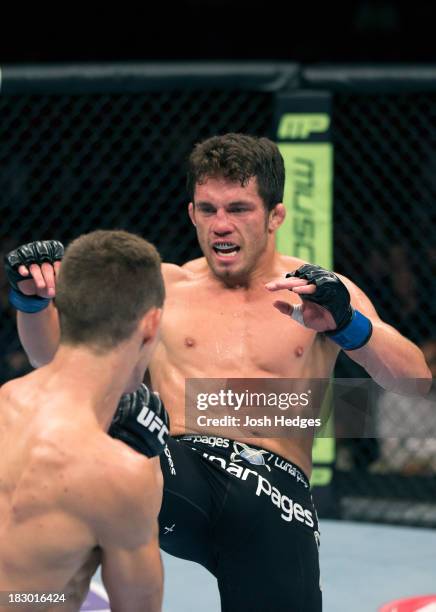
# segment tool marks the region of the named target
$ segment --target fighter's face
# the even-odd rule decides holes
[[[192,222],[196,225],[199,244],[213,273],[219,278],[230,281],[245,278],[254,270],[259,259],[266,249],[270,230],[270,217],[258,192],[257,179],[253,176],[245,186],[222,178],[209,178],[202,184],[195,185],[194,202],[190,204],[189,211]]]

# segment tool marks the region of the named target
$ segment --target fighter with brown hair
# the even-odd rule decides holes
[[[404,379],[431,379],[420,349],[380,319],[369,299],[352,281],[294,257],[283,256],[275,249],[275,233],[284,220],[284,164],[276,145],[269,140],[235,133],[208,139],[195,147],[190,159],[188,184],[191,200],[188,208],[204,257],[181,266],[163,265],[168,302],[163,319],[161,340],[150,366],[151,379],[170,412],[173,436],[160,460],[164,476],[164,496],[160,519],[162,548],[174,555],[201,563],[217,577],[223,612],[320,612],[321,606],[318,553],[319,531],[309,486],[312,441],[310,436],[269,437],[255,428],[230,440],[223,428],[222,435],[203,427],[185,429],[185,379],[213,378],[226,379],[261,379],[265,378],[326,379],[331,375],[338,352],[342,349],[382,386],[404,392]],[[36,366],[51,360],[57,346],[56,310],[52,302],[40,315],[17,313],[21,341]],[[21,291],[50,298],[54,295],[55,275],[52,266],[31,268],[32,278],[20,283]],[[273,298],[276,291],[283,291],[281,301]]]
[[[8,382],[0,389],[0,444],[2,451],[0,474],[0,507],[2,519],[0,530],[0,610],[10,609],[11,602],[17,610],[37,609],[78,611],[88,589],[91,577],[100,563],[112,610],[131,612],[159,612],[162,601],[162,570],[158,542],[157,517],[162,499],[162,478],[158,459],[143,456],[157,454],[155,437],[140,423],[126,424],[128,415],[152,401],[142,388],[129,395],[123,395],[111,432],[114,437],[130,442],[135,437],[140,454],[107,434],[122,394],[138,389],[157,342],[164,295],[159,256],[155,248],[140,237],[121,231],[98,231],[77,238],[67,249],[57,276],[56,306],[60,321],[60,342],[56,354],[50,363],[22,378]],[[18,278],[15,268],[24,262],[61,259],[63,249],[59,242],[27,244],[8,255],[7,264],[9,279]],[[22,308],[36,310],[45,304],[36,296],[27,301],[17,287],[11,299]]]

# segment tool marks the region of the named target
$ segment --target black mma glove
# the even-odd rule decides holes
[[[64,253],[64,246],[58,241],[51,240],[47,241],[36,241],[21,246],[6,255],[4,261],[6,274],[11,288],[10,289],[9,298],[11,305],[22,312],[31,313],[39,312],[48,306],[51,300],[50,298],[45,298],[35,295],[26,295],[21,292],[18,286],[18,282],[31,279],[31,276],[22,276],[18,271],[20,264],[28,267],[33,264],[41,265],[43,263],[47,262],[53,265],[57,261],[61,261]]]
[[[164,450],[169,434],[169,416],[158,395],[149,391],[144,383],[136,391],[122,396],[108,432],[110,436],[121,440],[137,451],[149,457],[157,456]]]
[[[363,346],[368,342],[372,334],[372,323],[367,317],[351,307],[350,300],[350,295],[347,288],[337,275],[316,265],[305,264],[292,273],[287,273],[286,277],[296,277],[305,279],[316,286],[316,291],[312,294],[299,295],[303,299],[318,304],[330,312],[337,326],[335,330],[324,332],[326,336],[338,344],[345,350],[354,350]]]

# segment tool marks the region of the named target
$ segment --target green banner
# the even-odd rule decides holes
[[[277,131],[276,135],[279,147],[284,159],[286,174],[284,201],[287,213],[286,218],[277,235],[277,247],[280,253],[300,258],[332,270],[333,262],[333,148],[331,141],[330,95],[320,92],[298,92],[294,94],[288,94],[278,97]],[[323,486],[330,484],[332,476],[331,466],[335,459],[335,445],[333,425],[333,419],[329,419],[329,436],[324,430],[324,437],[315,439],[312,454],[314,468],[311,480],[312,485]],[[324,401],[331,406],[331,396],[329,392]]]
[[[328,143],[282,143],[279,147],[285,161],[286,177],[284,200],[287,212],[286,218],[277,235],[277,249],[284,254],[295,256],[330,269],[332,264],[332,145]]]

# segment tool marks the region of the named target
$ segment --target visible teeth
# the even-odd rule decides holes
[[[219,250],[227,250],[232,248],[236,248],[236,245],[232,243],[217,243],[219,244],[215,244],[214,247],[215,248]]]
[[[232,257],[236,256],[237,252],[235,249],[234,251],[228,252],[221,252],[220,255],[223,256],[228,257]]]

